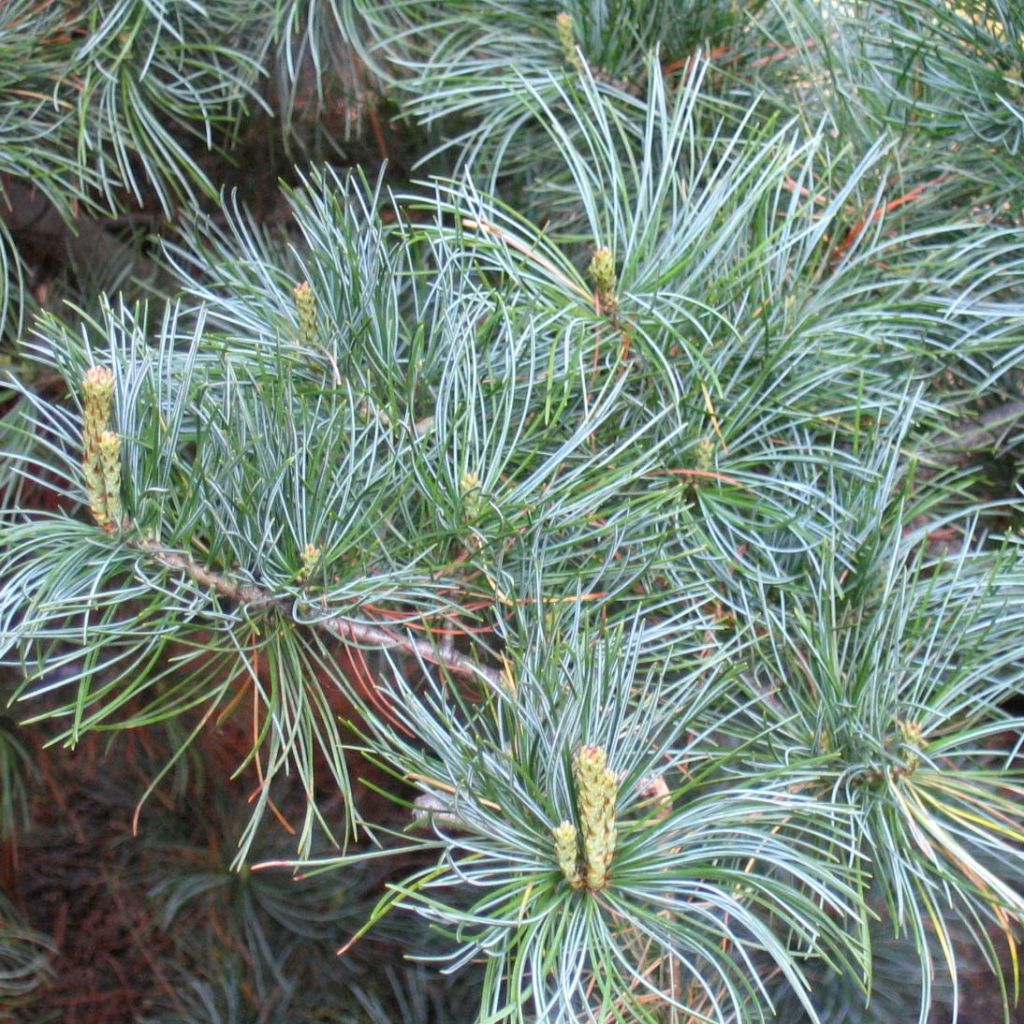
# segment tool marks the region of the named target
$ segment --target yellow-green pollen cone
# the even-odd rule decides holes
[[[575,825],[569,821],[563,821],[552,830],[555,843],[555,851],[558,864],[566,880],[575,888],[581,887],[584,883],[579,870],[578,859],[578,834]]]
[[[84,447],[86,451],[94,451],[100,434],[108,429],[113,402],[115,382],[113,373],[109,368],[96,366],[89,369],[83,378],[84,400]]]
[[[293,293],[295,299],[299,322],[300,332],[300,342],[306,347],[315,347],[318,342],[318,319],[316,298],[309,283],[304,281],[295,286]]]
[[[112,525],[119,528],[124,518],[120,495],[121,483],[121,438],[118,433],[107,430],[100,435],[98,446],[99,457],[102,470],[103,498],[106,522],[100,525]]]
[[[581,824],[586,887],[593,891],[602,889],[607,883],[608,873],[614,854],[617,837],[615,817],[618,783],[615,773],[607,767],[607,755],[602,747],[594,745],[584,745],[577,750],[574,760],[574,773],[576,778],[578,809]]]
[[[556,16],[556,28],[565,64],[577,71],[583,71],[583,63],[576,46],[573,18],[570,14],[563,12]]]
[[[589,274],[595,284],[597,298],[602,312],[613,312],[618,308],[617,287],[617,278],[614,257],[610,249],[606,247],[600,247],[595,251],[588,269]]]
[[[115,382],[113,372],[105,367],[91,367],[84,376],[83,472],[91,511],[97,525],[105,528],[120,524],[122,513],[120,501],[120,436],[108,429],[113,405]]]
[[[298,581],[303,582],[307,581],[313,573],[320,560],[322,553],[321,549],[311,543],[307,543],[304,547],[300,555],[302,564],[302,568],[298,576]]]
[[[481,511],[483,506],[479,476],[474,472],[465,472],[460,479],[460,490],[466,515],[469,520],[475,520]]]

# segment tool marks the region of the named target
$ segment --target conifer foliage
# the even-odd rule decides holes
[[[91,5],[17,0],[0,9],[5,359],[13,366],[0,397],[0,687],[0,835],[24,868],[40,830],[40,792],[63,792],[42,741],[132,766],[117,795],[89,790],[96,806],[133,807],[119,864],[144,886],[159,942],[161,987],[123,1019],[208,1021],[810,1022],[951,1020],[979,963],[1009,1022],[1017,996],[1018,939],[1024,918],[1024,780],[1019,765],[1024,642],[1022,431],[1024,416],[1024,18],[1011,0],[463,2],[105,0]],[[18,871],[4,867],[12,900],[0,903],[0,1012],[45,1013],[62,943],[18,895]],[[98,231],[121,268],[42,270],[17,212],[37,193],[68,231]],[[291,167],[274,217],[223,188],[227,166],[258,152]],[[390,156],[399,137],[419,160],[410,172]],[[133,230],[140,203],[153,235]]]

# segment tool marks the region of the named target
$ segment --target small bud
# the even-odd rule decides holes
[[[920,762],[920,752],[925,744],[923,726],[919,723],[896,719],[904,748],[904,758],[907,774],[911,773],[916,770]]]
[[[919,723],[903,720],[897,720],[898,725],[904,742],[920,747],[923,740],[923,726]]]
[[[460,479],[460,492],[467,517],[471,520],[476,519],[482,508],[482,497],[479,476],[474,472],[465,472]]]
[[[300,332],[299,340],[302,345],[308,348],[316,347],[318,343],[318,320],[316,298],[309,283],[304,281],[295,286],[293,291],[298,315]]]
[[[596,287],[596,295],[600,312],[613,312],[617,309],[618,301],[616,293],[617,281],[614,258],[611,250],[606,247],[600,247],[595,252],[588,268],[588,272]]]
[[[695,458],[696,468],[704,472],[712,471],[714,463],[715,443],[711,438],[703,438],[696,446]]]
[[[574,773],[576,778],[578,809],[582,828],[584,861],[587,888],[596,892],[607,884],[607,875],[614,853],[617,837],[615,817],[618,783],[614,772],[607,768],[607,753],[597,745],[587,745],[578,749],[574,758]]]
[[[308,542],[303,549],[301,556],[302,568],[297,578],[298,582],[304,582],[309,579],[316,567],[322,554],[321,549]]]
[[[565,64],[574,70],[580,72],[584,71],[584,65],[576,45],[573,18],[569,13],[563,12],[556,16],[556,28]]]
[[[578,835],[576,827],[569,821],[563,821],[552,830],[555,844],[555,851],[557,863],[567,881],[575,888],[581,887],[584,883],[579,870],[578,861]]]

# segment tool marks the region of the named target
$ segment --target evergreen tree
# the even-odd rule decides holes
[[[108,735],[102,757],[133,766],[134,839],[118,856],[149,897],[171,995],[151,998],[137,1020],[712,1021],[926,1021],[939,1005],[957,1006],[968,963],[985,962],[1008,1016],[1015,1001],[1024,873],[1019,687],[1024,673],[1024,567],[1019,459],[1024,347],[1024,17],[1010,0],[857,0],[853,3],[620,0],[589,3],[264,0],[209,8],[181,0],[113,0],[96,5],[10,3],[0,15],[0,49],[7,57],[3,164],[8,205],[30,181],[64,219],[118,217],[141,199],[169,224],[101,290],[86,271],[69,275],[64,309],[33,299],[15,231],[6,235],[12,359],[3,424],[0,633],[10,720],[0,732],[0,806],[9,843],[31,829],[36,758],[15,719],[72,748]],[[290,213],[282,227],[216,190],[205,146],[235,156],[274,123],[267,149],[304,165],[284,191]],[[58,944],[14,902],[0,909],[0,999],[22,1012],[45,993]],[[423,160],[411,181],[345,158],[346,134],[362,124],[387,149],[377,102],[389,105]],[[396,954],[389,970],[367,975],[380,947]],[[329,113],[339,93],[349,95],[341,130]]]

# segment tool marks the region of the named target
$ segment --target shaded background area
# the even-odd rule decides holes
[[[0,1010],[0,1018],[30,1024],[110,1024],[224,1021],[356,1022],[473,1020],[477,996],[472,972],[453,979],[407,958],[432,947],[425,927],[413,915],[393,914],[339,957],[336,953],[366,921],[389,880],[397,881],[416,865],[406,856],[369,861],[345,871],[297,881],[288,869],[232,871],[230,867],[252,789],[260,784],[254,770],[229,778],[246,748],[245,726],[236,718],[206,731],[140,811],[137,836],[132,832],[139,799],[172,752],[164,730],[139,730],[118,736],[113,744],[94,734],[73,751],[45,746],[46,728],[21,728],[4,719],[4,734],[31,754],[23,791],[28,827],[10,828],[2,845],[0,884],[21,924],[37,934],[36,986],[17,1009]],[[289,857],[295,847],[288,826],[293,809],[301,818],[303,794],[280,792],[274,801],[280,816],[263,829],[252,862]],[[359,806],[376,821],[400,827],[408,822],[407,811],[358,782],[355,789]],[[340,800],[326,797],[322,806],[331,825],[343,829]],[[376,786],[384,781],[368,764],[353,763],[353,771]]]

